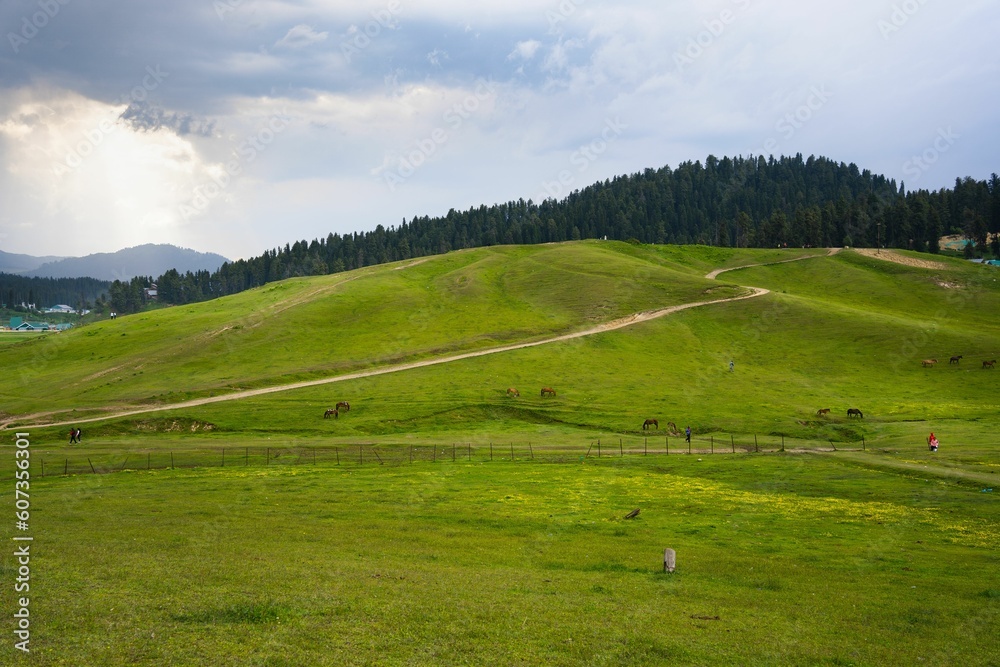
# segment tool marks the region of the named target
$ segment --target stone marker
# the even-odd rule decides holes
[[[673,573],[676,566],[676,555],[675,550],[668,548],[664,550],[664,573]]]

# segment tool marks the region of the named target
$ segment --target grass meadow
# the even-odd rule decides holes
[[[0,392],[7,429],[0,451],[0,475],[13,488],[13,431],[30,431],[32,458],[32,664],[265,665],[663,665],[1000,665],[1000,522],[995,479],[1000,475],[1000,375],[980,365],[1000,352],[997,270],[941,257],[936,268],[904,266],[846,251],[827,257],[822,250],[749,250],[583,242],[543,246],[480,249],[322,278],[294,279],[217,301],[127,317],[0,348],[7,383]],[[551,344],[236,400],[115,418],[115,408],[168,407],[179,401],[356,372],[569,333],[642,311],[745,294],[747,286],[768,288],[763,297],[693,308],[621,329]],[[694,430],[692,454],[663,428],[670,422]],[[663,574],[662,553],[676,548],[678,570]],[[322,419],[323,411],[343,399],[352,404],[335,419]],[[13,580],[17,568],[9,556],[0,562],[3,582]],[[80,445],[66,442],[73,419],[85,430]],[[942,449],[930,454],[924,440],[933,429]],[[16,600],[9,592],[0,611],[11,620]],[[757,265],[704,279],[709,270]],[[660,430],[642,431],[646,418],[658,418]],[[863,409],[864,419],[847,418],[847,408]],[[12,518],[0,535],[15,536]],[[10,640],[0,655],[14,660]]]

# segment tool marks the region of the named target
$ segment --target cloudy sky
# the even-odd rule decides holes
[[[404,219],[510,200],[556,198],[601,179],[715,155],[822,155],[904,181],[908,189],[949,187],[958,176],[985,179],[1000,168],[1000,50],[1000,16],[995,1],[889,0],[794,1],[790,0],[479,0],[388,0],[344,2],[309,0],[3,0],[0,11],[0,250],[39,255],[81,255],[148,243],[170,243],[238,259],[296,240],[397,225]]]

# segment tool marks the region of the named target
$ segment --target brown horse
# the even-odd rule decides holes
[[[859,409],[851,408],[847,410],[847,417],[858,416],[859,418],[863,418],[863,412]]]
[[[936,359],[926,359],[921,362],[924,367],[931,367],[935,365],[939,361]]]
[[[519,392],[516,388],[512,387],[511,387],[507,389],[506,394],[509,396],[516,397],[520,397],[520,393]]]
[[[832,409],[826,408],[822,409],[817,410],[817,416],[829,414],[831,410]]]
[[[650,426],[654,426],[658,431],[658,419],[646,419],[643,424],[643,430],[647,430]]]
[[[995,358],[994,360],[984,361],[983,362],[983,366],[982,364],[983,369],[988,369],[986,368],[992,369],[994,368],[997,361]]]
[[[339,413],[337,409],[333,408],[335,409],[327,409],[324,413],[323,418],[327,418],[332,415],[335,419],[339,417]]]
[[[956,355],[950,357],[949,364],[959,364],[961,359],[963,358],[963,355]]]
[[[336,403],[335,410],[339,411],[342,407],[345,411],[350,411],[350,406],[348,402],[346,401],[341,401],[341,402]]]
[[[541,389],[540,395],[544,397],[544,396],[548,395],[552,396],[556,396],[556,392],[554,389],[547,387]]]
[[[675,423],[673,422],[668,422],[666,426],[672,434],[679,434],[679,432]]]

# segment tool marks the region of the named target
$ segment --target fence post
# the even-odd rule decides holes
[[[265,466],[269,465],[269,447],[267,447],[266,450],[266,461]]]
[[[531,445],[530,441],[528,442],[529,448],[529,452],[531,460],[534,460],[533,453],[533,449]]]
[[[754,434],[754,440],[755,448],[755,452],[759,452],[758,442],[757,440],[757,436],[758,435]]]
[[[644,438],[644,456],[648,455],[648,438]]]
[[[171,464],[171,468],[173,471],[174,467],[174,459],[172,451],[170,452]]]
[[[471,461],[471,443],[469,443],[468,446],[468,460]]]
[[[248,464],[248,452],[249,448],[247,446],[245,449],[245,466],[249,465]]]
[[[863,451],[866,451],[866,445],[864,435],[862,435]]]
[[[129,457],[127,454],[126,457],[122,465],[119,470],[122,471],[123,471],[125,466],[127,463]]]
[[[837,452],[836,447],[832,440],[829,440],[829,441],[831,445],[835,452],[836,450]]]
[[[620,438],[620,456],[622,457],[624,456],[623,451],[623,447],[622,438]]]
[[[493,459],[493,448],[492,443],[491,441],[489,445],[490,449],[490,460],[492,463]]]
[[[731,437],[732,453],[736,454],[735,453],[735,444],[733,435],[731,433]]]
[[[436,446],[438,445],[434,444],[432,450],[432,462],[436,462]]]
[[[150,454],[151,453],[147,452],[147,470],[151,469],[150,468]]]
[[[669,455],[669,436],[665,436],[665,449],[666,455]]]
[[[454,442],[453,444],[453,462],[455,462],[456,458],[456,446]]]
[[[44,459],[41,459],[41,476],[44,477]]]
[[[714,434],[709,437],[711,438],[710,445],[711,448],[709,452],[714,454]]]
[[[337,463],[338,467],[340,465],[339,452],[339,448],[335,447],[335,451]]]
[[[687,439],[688,447],[688,453],[691,454],[692,452],[692,444],[690,438]]]
[[[363,465],[363,445],[359,445],[359,457],[360,465]]]
[[[599,438],[597,442],[598,452],[598,457],[601,458],[601,449],[600,440]]]
[[[384,464],[381,459],[377,452],[377,451],[373,446],[373,452],[378,460],[380,464],[380,465],[384,465]]]
[[[314,466],[316,463],[316,450],[314,446],[312,449],[313,459]]]
[[[223,447],[222,450],[222,467],[225,467],[225,447]]]
[[[412,465],[413,459],[413,445],[411,444],[409,448],[409,461]]]
[[[88,459],[87,457],[88,463],[89,463],[93,473],[96,474],[96,470],[95,470],[93,465],[91,461],[88,456]]]
[[[784,452],[785,450],[784,437],[782,433],[781,438],[781,451]]]
[[[68,475],[68,458],[65,459],[64,470],[64,475]]]
[[[589,458],[590,453],[593,447],[593,444],[591,444],[588,448],[588,450],[585,456],[585,458]]]

